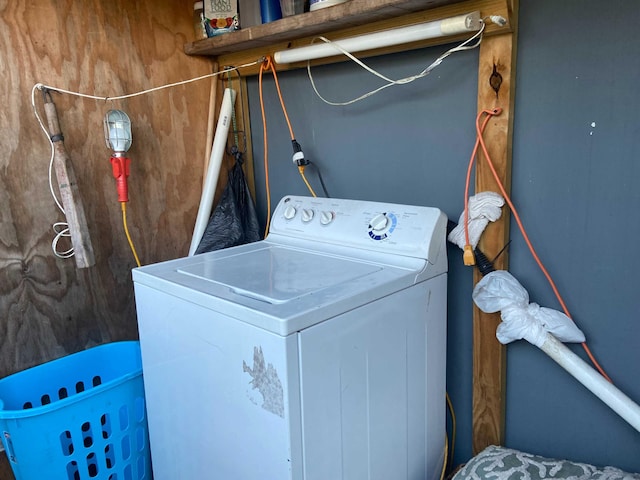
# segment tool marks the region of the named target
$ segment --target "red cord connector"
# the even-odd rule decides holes
[[[117,189],[119,202],[128,202],[128,191],[127,178],[130,172],[130,159],[123,156],[112,156],[110,160],[112,167],[113,175],[116,180]]]

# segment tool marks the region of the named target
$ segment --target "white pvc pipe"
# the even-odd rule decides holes
[[[236,92],[228,88],[225,89],[209,162],[193,234],[189,251],[189,256],[193,256],[202,238],[210,218],[211,213],[213,206],[213,200],[218,180],[222,159],[224,154],[236,96]]]
[[[480,30],[480,15],[478,11],[467,14],[441,20],[406,26],[338,40],[332,43],[349,52],[353,53],[423,40],[465,33]],[[318,44],[275,52],[274,59],[278,64],[290,63],[327,57],[342,54],[341,50],[328,43],[318,43]]]
[[[640,407],[583,360],[552,335],[547,333],[547,338],[540,348],[544,352],[561,366],[588,389],[605,403],[633,427],[640,432]]]

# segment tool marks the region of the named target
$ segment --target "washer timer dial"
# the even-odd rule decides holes
[[[392,213],[386,212],[377,215],[369,221],[368,229],[368,233],[371,238],[378,241],[386,239],[394,230],[397,225],[397,217]]]

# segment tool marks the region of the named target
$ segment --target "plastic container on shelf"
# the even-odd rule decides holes
[[[193,11],[193,18],[195,37],[196,40],[204,39],[208,37],[205,25],[206,20],[204,14],[204,1],[198,1],[194,2]]]
[[[3,444],[16,480],[40,480],[44,478],[60,480],[151,480],[152,476],[139,342],[130,341],[105,344],[22,371],[0,380],[0,430]]]
[[[282,13],[280,4],[280,0],[260,0],[260,7],[262,23],[267,23],[278,20],[282,18]]]
[[[239,17],[238,0],[228,0],[224,1],[204,1],[204,9],[205,27],[208,38],[236,31],[240,29]]]
[[[300,14],[304,13],[305,9],[305,0],[279,0],[280,5],[282,14],[283,18],[284,17]]]
[[[260,4],[255,0],[238,0],[238,7],[239,11],[240,23],[241,28],[247,28],[258,25],[262,24],[261,17]]]
[[[349,0],[310,0],[310,11],[313,11],[319,9],[328,7],[342,3],[343,3]]]

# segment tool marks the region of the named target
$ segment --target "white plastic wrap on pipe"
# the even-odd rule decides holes
[[[203,236],[211,215],[213,204],[213,200],[218,180],[222,159],[224,155],[229,129],[231,123],[236,95],[234,90],[228,88],[225,89],[220,112],[205,180],[193,234],[189,251],[189,256],[193,256]]]
[[[508,272],[500,270],[488,274],[474,287],[473,298],[478,308],[487,313],[501,312],[502,323],[498,326],[496,334],[499,341],[504,344],[520,339],[524,339],[537,346],[599,398],[633,427],[640,432],[640,407],[579,357],[560,342],[584,342],[584,335],[571,319],[562,313],[552,309],[541,307],[534,303],[529,303],[528,291]]]
[[[572,320],[563,313],[553,309],[542,307],[535,303],[529,303],[529,295],[525,288],[508,272],[504,270],[498,270],[488,274],[479,281],[473,290],[473,300],[480,309],[487,313],[494,313],[500,311],[503,322],[497,327],[496,336],[501,343],[506,344],[515,340],[524,339],[540,348],[545,341],[547,332],[551,333],[564,342],[580,343],[585,341],[584,334],[575,324]]]

